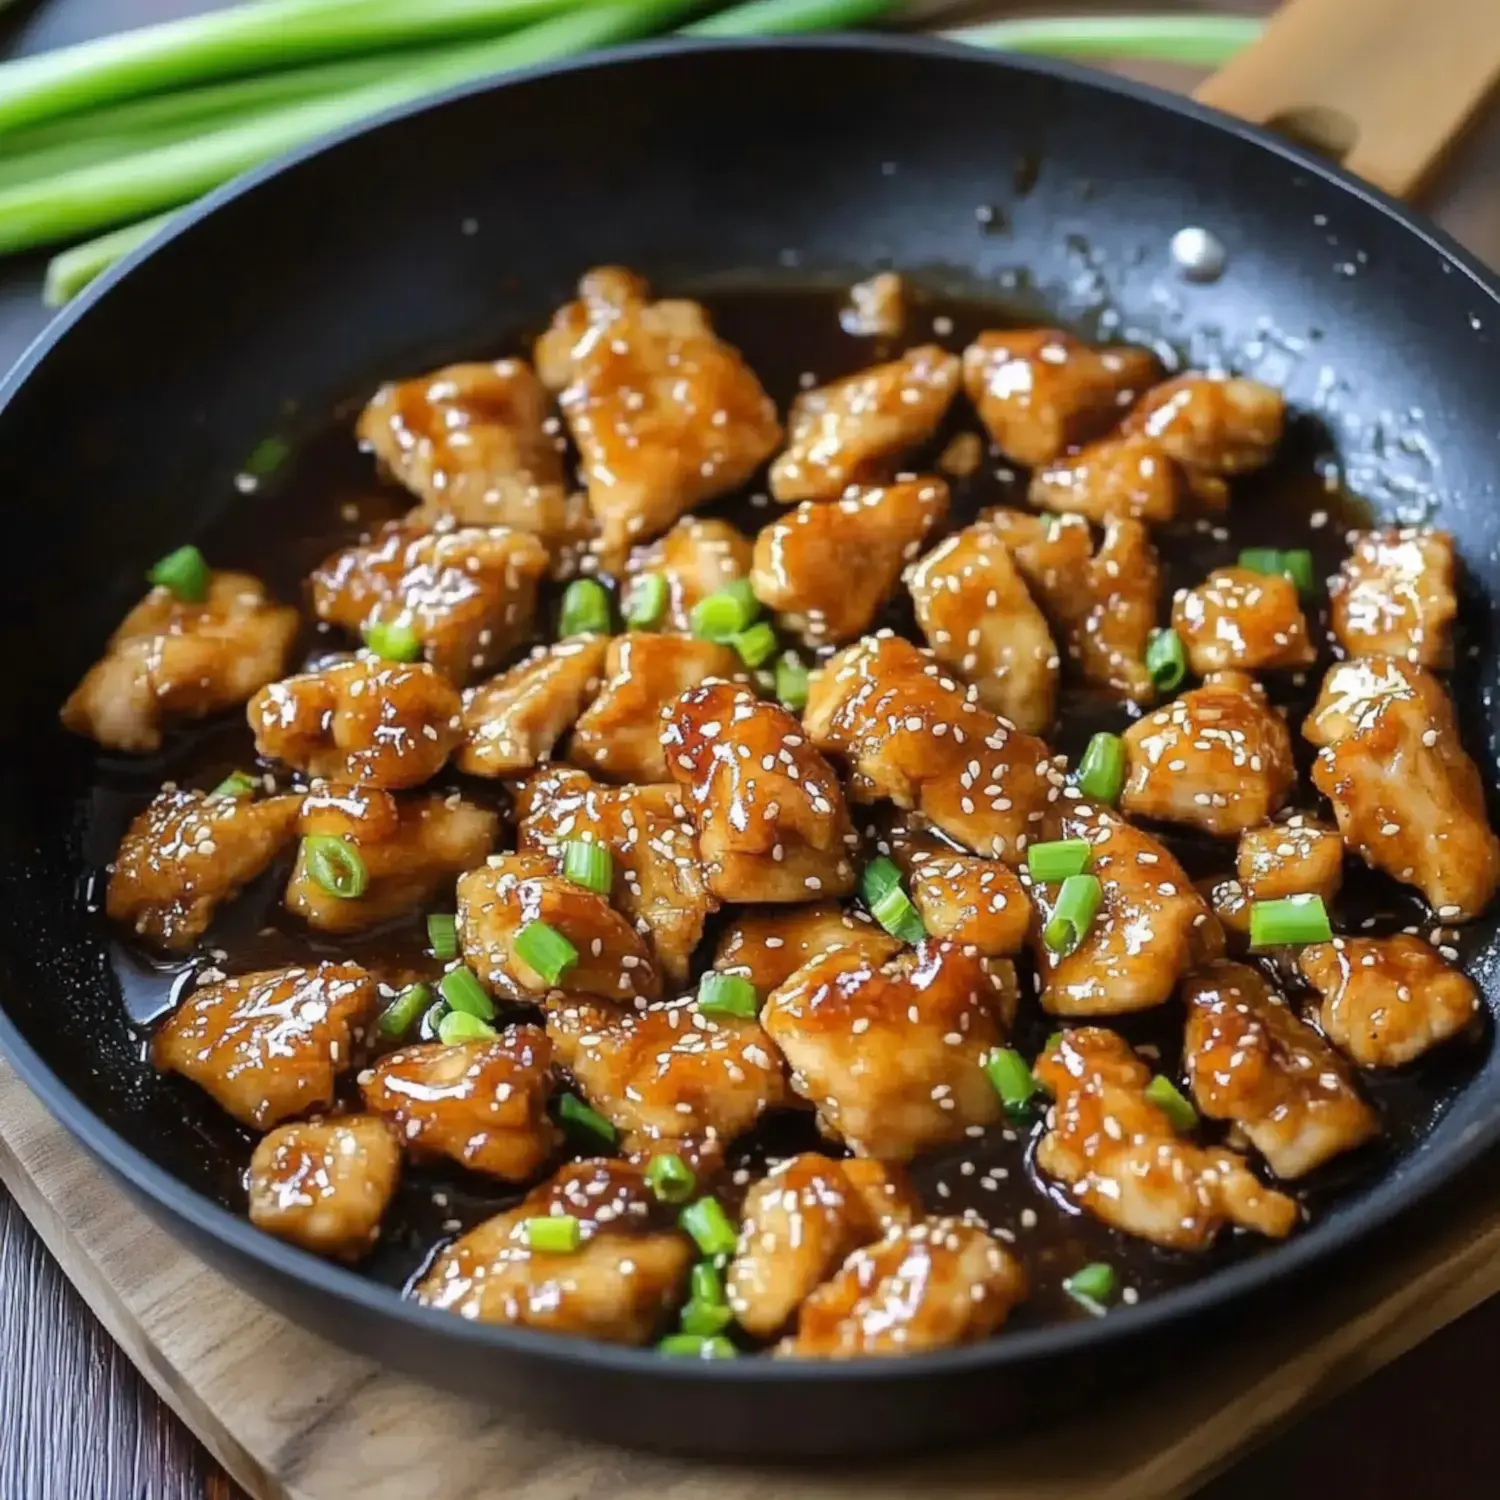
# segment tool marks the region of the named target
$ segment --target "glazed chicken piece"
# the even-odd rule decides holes
[[[1234,836],[1269,819],[1282,806],[1297,783],[1291,737],[1283,719],[1253,678],[1237,672],[1216,672],[1195,688],[1132,725],[1124,735],[1128,768],[1120,806],[1128,814],[1197,828],[1216,837]]]
[[[1035,328],[984,332],[963,353],[964,386],[991,438],[1008,460],[1031,468],[1048,464],[1072,447],[1104,433],[1161,372],[1159,363],[1151,351],[1131,345],[1095,350],[1059,329]]]
[[[577,951],[577,960],[562,976],[557,986],[571,994],[595,995],[622,1004],[660,997],[661,978],[648,946],[629,921],[604,897],[559,875],[556,861],[540,853],[496,855],[488,863],[461,876],[457,883],[457,918],[464,959],[489,990],[514,1001],[535,1001],[553,988],[526,960],[516,945],[520,933],[533,922],[542,922],[567,939]]]
[[[1178,591],[1173,602],[1172,624],[1184,645],[1192,671],[1199,676],[1228,669],[1250,672],[1309,667],[1316,659],[1296,584],[1287,576],[1262,574],[1243,567],[1216,569],[1197,587]]]
[[[359,931],[418,909],[461,873],[482,862],[494,846],[499,832],[498,814],[463,801],[459,795],[423,795],[399,800],[388,792],[350,786],[320,785],[305,797],[296,829],[303,840],[285,895],[285,905],[316,931],[339,934]],[[339,838],[353,851],[364,868],[368,883],[357,897],[344,897],[327,890],[313,875],[316,844],[307,840]]]
[[[1099,910],[1082,941],[1071,954],[1060,958],[1041,939],[1055,908],[1060,886],[1029,882],[1036,907],[1032,950],[1041,982],[1040,1005],[1050,1015],[1077,1017],[1105,1016],[1148,1009],[1167,1002],[1184,974],[1222,954],[1224,936],[1212,912],[1172,854],[1160,842],[1108,810],[1069,800],[1047,832],[1048,839],[1087,839],[1093,847],[1087,871],[1099,879],[1103,891]]]
[[[1346,1064],[1313,1028],[1304,1023],[1253,968],[1221,961],[1188,978],[1182,995],[1188,1011],[1183,1067],[1201,1113],[1235,1123],[1280,1179],[1293,1180],[1379,1134],[1378,1116],[1358,1093]]]
[[[740,1326],[756,1338],[772,1338],[786,1326],[806,1297],[837,1271],[849,1253],[876,1240],[894,1226],[916,1224],[922,1217],[921,1201],[901,1168],[865,1159],[837,1161],[812,1151],[778,1162],[745,1196],[736,1251],[725,1275],[726,1296]]]
[[[502,674],[465,692],[462,709],[464,739],[453,760],[465,774],[495,778],[517,777],[526,774],[551,757],[556,745],[593,699],[602,682],[609,640],[600,636],[579,636],[536,649],[530,656]]]
[[[521,1182],[533,1176],[559,1145],[563,1136],[548,1114],[553,1050],[547,1035],[537,1026],[521,1025],[506,1028],[496,1036],[457,1044],[423,1043],[389,1053],[358,1076],[365,1107],[385,1120],[414,1159],[454,1161],[475,1171],[510,1182]]]
[[[1280,391],[1253,379],[1212,375],[1189,371],[1154,387],[1138,400],[1121,426],[1122,435],[1151,437],[1192,477],[1228,478],[1261,468],[1273,457],[1285,428],[1285,404]]]
[[[791,1088],[815,1105],[823,1133],[845,1142],[856,1155],[905,1162],[926,1149],[963,1139],[968,1126],[987,1126],[999,1117],[1003,1104],[984,1070],[990,1055],[1004,1040],[1002,1017],[1009,1005],[1000,983],[975,951],[928,938],[914,950],[904,950],[886,961],[856,948],[836,948],[797,971],[765,1000],[760,1021],[791,1067]]]
[[[801,967],[835,948],[852,948],[880,963],[900,950],[900,945],[861,911],[825,902],[808,905],[739,911],[721,934],[712,967],[717,971],[744,975],[762,996],[769,994]]]
[[[696,822],[705,877],[710,891],[721,901],[791,903],[846,895],[854,888],[855,870],[850,855],[854,837],[839,780],[826,760],[807,742],[797,720],[778,706],[760,701],[749,691],[727,683],[709,683],[681,695],[666,718],[661,736],[671,773],[681,786]]]
[[[661,972],[674,983],[684,983],[708,914],[717,906],[707,887],[691,821],[676,786],[603,787],[579,771],[561,768],[540,772],[528,782],[517,802],[518,846],[522,851],[541,851],[560,859],[564,841],[594,839],[610,849],[616,874],[610,900],[651,940]]]
[[[1475,917],[1488,905],[1500,880],[1500,845],[1488,823],[1481,774],[1462,747],[1451,703],[1438,680],[1424,670],[1392,658],[1365,658],[1338,664],[1328,672],[1318,703],[1303,729],[1304,736],[1322,748],[1313,768],[1313,782],[1332,803],[1345,846],[1376,868],[1418,888],[1441,921],[1464,921]]]
[[[907,572],[917,620],[936,659],[972,683],[981,706],[1031,734],[1046,731],[1054,717],[1060,659],[1045,618],[1034,602],[1005,542],[992,527],[980,522],[948,537]]]
[[[1031,899],[1016,874],[1003,863],[938,847],[916,847],[905,857],[895,855],[907,871],[909,893],[930,935],[974,948],[985,957],[1001,957],[1019,952],[1025,943],[1032,915]]]
[[[1145,704],[1156,692],[1145,666],[1145,651],[1156,623],[1161,587],[1159,562],[1145,526],[1135,521],[1108,522],[1096,553],[1089,524],[1080,516],[1041,517],[1001,508],[987,512],[981,519],[995,529],[1008,547],[1026,581],[1085,680],[1123,698]]]
[[[788,446],[770,467],[770,487],[774,498],[785,503],[837,499],[852,484],[878,484],[889,478],[902,458],[933,436],[960,386],[960,359],[932,344],[907,350],[901,357],[798,395],[788,416]]]
[[[730,679],[744,676],[740,657],[731,647],[686,635],[633,633],[610,641],[602,686],[589,709],[579,718],[567,758],[605,780],[649,784],[672,780],[661,738],[663,711],[684,692],[710,679]]]
[[[159,1071],[180,1073],[210,1094],[224,1110],[245,1126],[265,1131],[281,1121],[332,1105],[337,1077],[353,1063],[353,1048],[379,999],[375,978],[355,963],[323,963],[250,973],[196,988],[156,1031],[152,1056]]]
[[[669,1316],[685,1296],[687,1274],[695,1252],[691,1241],[675,1225],[676,1210],[657,1203],[640,1168],[615,1159],[571,1162],[512,1209],[483,1222],[443,1250],[416,1289],[417,1301],[477,1321],[505,1324],[629,1345],[645,1344],[661,1332]],[[562,1253],[530,1248],[526,1221],[555,1215],[578,1220],[580,1248]]]
[[[245,702],[253,693],[282,674],[300,623],[296,609],[272,603],[260,581],[244,573],[212,572],[206,596],[201,602],[185,602],[165,586],[157,586],[131,611],[110,638],[103,658],[90,669],[61,709],[61,722],[72,732],[92,738],[106,749],[142,753],[160,749],[164,729],[176,721],[196,719]]]
[[[1479,996],[1473,983],[1422,939],[1405,934],[1382,938],[1335,938],[1332,942],[1304,947],[1299,954],[1300,971],[1322,996],[1319,1020],[1325,1035],[1361,1068],[1394,1068],[1412,1062],[1431,1048],[1469,1029],[1480,1012]]]
[[[257,1227],[314,1253],[353,1264],[365,1256],[379,1238],[380,1224],[397,1186],[401,1164],[401,1149],[384,1122],[368,1114],[280,1126],[262,1139],[252,1155],[248,1175],[249,1218]]]
[[[723,589],[728,584],[750,575],[754,544],[727,521],[686,516],[654,542],[633,552],[629,565],[630,578],[662,576],[667,586],[666,612],[659,628],[684,633],[691,632],[693,608],[703,599]]]
[[[1329,906],[1342,884],[1343,845],[1337,830],[1302,814],[1294,814],[1281,821],[1246,830],[1240,837],[1237,850],[1237,877],[1246,897],[1251,901],[1281,899],[1304,894],[1316,894]]]
[[[882,272],[851,286],[848,303],[840,310],[839,320],[841,328],[850,336],[894,339],[900,337],[906,318],[906,289],[902,278],[894,272]]]
[[[701,305],[680,299],[651,302],[645,282],[615,267],[590,271],[579,284],[580,299],[561,309],[537,345],[537,367],[545,383],[560,390],[559,402],[580,454],[591,506],[606,553],[664,532],[682,514],[743,484],[775,449],[783,436],[775,407],[737,351],[717,338]]]
[[[1073,1199],[1108,1225],[1170,1249],[1200,1251],[1208,1248],[1226,1221],[1275,1239],[1285,1237],[1296,1226],[1300,1213],[1294,1200],[1261,1184],[1239,1155],[1229,1150],[1201,1147],[1177,1135],[1168,1115],[1146,1095],[1152,1072],[1119,1035],[1099,1027],[1074,1028],[1054,1040],[1036,1064],[1035,1075],[1055,1099],[1048,1116],[1048,1131],[1037,1148],[1036,1165],[1067,1188]]]
[[[489,363],[456,364],[406,381],[382,386],[356,424],[358,439],[398,481],[422,500],[426,514],[451,517],[465,526],[504,526],[535,535],[556,555],[587,541],[592,527],[584,496],[568,492],[561,443],[550,420],[547,392],[525,361],[510,359]]]
[[[406,627],[419,639],[423,658],[459,687],[503,661],[532,630],[538,583],[548,570],[550,557],[543,543],[528,532],[497,526],[456,528],[448,521],[431,522],[418,519],[391,522],[370,541],[347,548],[326,560],[310,577],[317,617],[357,636],[376,625]]]
[[[907,1354],[977,1342],[995,1332],[1028,1291],[1025,1273],[1019,1261],[1003,1244],[972,1224],[953,1218],[931,1218],[915,1225],[893,1227],[880,1241],[853,1252],[838,1272],[803,1302],[795,1332],[776,1347],[779,1356],[836,1359]]]
[[[458,690],[426,663],[398,664],[363,655],[319,670],[291,676],[264,688],[250,701],[248,716],[258,753],[317,778],[391,790],[416,786],[439,773],[464,734]]]
[[[581,999],[557,997],[548,1003],[547,1028],[560,1062],[570,1069],[589,1102],[621,1132],[625,1152],[643,1152],[663,1142],[697,1142],[720,1148],[752,1128],[766,1110],[795,1102],[788,1093],[781,1055],[756,1020],[701,1014],[694,995],[664,1003],[627,1011]]]
[[[1014,729],[981,708],[931,656],[906,641],[882,631],[833,657],[813,678],[802,730],[818,749],[846,760],[851,768],[850,793],[857,802],[893,801],[900,808],[920,811],[929,822],[972,851],[1016,863],[1039,823],[1058,778],[1045,743]]]
[[[927,537],[947,515],[949,493],[942,479],[924,478],[877,488],[856,489],[837,501],[806,501],[788,515],[764,528],[757,537],[751,578],[756,597],[780,616],[779,623],[812,646],[852,641],[869,628],[898,583],[903,567],[917,555]]]
[[[293,837],[301,801],[299,796],[276,796],[260,800],[175,788],[162,790],[132,822],[123,839],[111,869],[105,906],[109,917],[152,946],[176,952],[189,950],[207,929],[219,905],[234,899],[243,887],[266,869]]]
[[[1330,585],[1331,627],[1344,652],[1351,657],[1389,655],[1421,666],[1447,668],[1453,663],[1452,625],[1457,615],[1454,544],[1448,532],[1421,528],[1390,528],[1355,535],[1351,553]]]
[[[1037,469],[1032,476],[1028,494],[1032,506],[1052,512],[1078,514],[1101,526],[1117,520],[1134,520],[1157,525],[1174,519],[1185,502],[1183,473],[1157,441],[1149,437],[1112,435],[1088,444]]]

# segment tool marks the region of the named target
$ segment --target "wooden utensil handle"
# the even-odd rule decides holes
[[[1197,90],[1198,100],[1245,119],[1282,130],[1341,159],[1345,167],[1394,196],[1412,196],[1463,131],[1500,77],[1500,0],[1290,0],[1271,19],[1262,37]]]

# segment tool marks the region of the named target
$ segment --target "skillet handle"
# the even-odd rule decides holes
[[[1263,36],[1195,91],[1200,101],[1257,124],[1269,126],[1337,158],[1352,172],[1396,197],[1414,196],[1468,125],[1500,77],[1500,0],[1288,0],[1269,22]]]

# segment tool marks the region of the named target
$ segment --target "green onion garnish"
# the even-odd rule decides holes
[[[531,1251],[550,1254],[568,1254],[578,1251],[582,1242],[580,1221],[574,1215],[546,1215],[527,1218],[523,1223],[527,1242]]]
[[[215,787],[209,795],[216,797],[224,797],[236,799],[253,796],[259,785],[258,780],[245,772],[235,771]]]
[[[189,544],[178,548],[161,559],[148,571],[147,578],[152,584],[166,588],[184,603],[200,603],[207,597],[211,571],[198,547]]]
[[[1063,1285],[1066,1292],[1090,1311],[1101,1312],[1112,1296],[1116,1285],[1115,1269],[1107,1263],[1097,1262],[1086,1265],[1065,1280]]]
[[[1080,875],[1088,868],[1093,848],[1087,839],[1073,838],[1029,845],[1027,852],[1027,868],[1032,878],[1045,884],[1056,884],[1066,881],[1069,877]]]
[[[736,1358],[739,1352],[730,1341],[722,1336],[704,1336],[686,1333],[678,1333],[663,1338],[657,1345],[658,1351],[669,1356],[707,1359]]]
[[[1252,902],[1250,909],[1251,946],[1257,949],[1307,944],[1331,941],[1333,935],[1329,918],[1321,896],[1313,893],[1285,898]]]
[[[449,1012],[447,1001],[438,997],[423,1014],[418,1029],[419,1040],[430,1042],[438,1039],[441,1022]]]
[[[610,600],[608,592],[596,580],[584,578],[575,580],[568,585],[563,597],[559,626],[559,636],[566,637],[587,634],[607,634],[610,630]]]
[[[719,1334],[734,1321],[734,1313],[726,1303],[712,1303],[690,1300],[683,1308],[680,1315],[680,1325],[684,1333],[707,1337]]]
[[[1145,666],[1155,686],[1162,692],[1170,693],[1180,686],[1186,675],[1187,661],[1183,642],[1174,629],[1169,628],[1153,632],[1148,642],[1145,659]]]
[[[439,990],[444,999],[453,1010],[468,1014],[485,1021],[493,1020],[497,1012],[493,1001],[473,972],[466,967],[461,966],[447,971],[439,982]]]
[[[916,945],[928,935],[920,914],[906,892],[898,885],[887,890],[871,907],[871,913],[883,929],[901,942]]]
[[[613,865],[611,851],[601,843],[571,840],[563,844],[563,875],[570,882],[594,893],[606,896],[610,893],[613,881]]]
[[[615,1126],[575,1094],[566,1093],[557,1097],[554,1107],[558,1121],[576,1143],[587,1148],[609,1150],[613,1149],[618,1139],[618,1132]]]
[[[1284,552],[1282,557],[1283,571],[1294,583],[1301,594],[1306,595],[1313,593],[1316,583],[1312,553],[1307,549],[1291,549]]]
[[[690,1278],[690,1300],[714,1306],[727,1303],[720,1273],[711,1261],[699,1261],[693,1266]]]
[[[465,1011],[455,1009],[449,1011],[440,1020],[438,1027],[438,1038],[445,1045],[458,1045],[471,1041],[492,1039],[498,1035],[497,1030],[486,1021]]]
[[[1043,1051],[1052,1052],[1062,1044],[1065,1039],[1065,1032],[1058,1030],[1049,1034]]]
[[[623,621],[632,629],[650,629],[659,624],[666,612],[669,599],[669,588],[666,578],[662,574],[648,573],[635,579],[625,597],[622,608]]]
[[[424,983],[415,983],[400,992],[379,1017],[378,1028],[382,1035],[391,1039],[400,1039],[406,1035],[431,1003],[432,997],[430,987]]]
[[[459,951],[456,918],[453,914],[433,913],[428,915],[426,922],[429,946],[434,956],[445,962],[457,958]]]
[[[663,1203],[678,1204],[688,1202],[696,1189],[696,1176],[681,1157],[675,1154],[660,1154],[652,1157],[645,1174],[646,1181],[654,1196]]]
[[[1040,1086],[1023,1057],[1013,1049],[996,1049],[985,1066],[985,1072],[1009,1112],[1023,1111]]]
[[[732,581],[694,606],[690,616],[693,633],[701,638],[721,643],[729,642],[742,631],[746,631],[758,619],[762,608],[747,578]]]
[[[889,891],[900,887],[902,879],[899,867],[887,856],[881,855],[870,861],[865,867],[861,875],[860,888],[862,897],[867,907],[872,908]]]
[[[1277,576],[1283,573],[1283,553],[1279,549],[1269,548],[1251,548],[1240,551],[1237,564],[1243,569],[1267,576]]]
[[[1125,779],[1125,746],[1122,738],[1114,733],[1100,732],[1093,735],[1079,764],[1077,782],[1080,791],[1091,800],[1111,807],[1118,801]]]
[[[697,1008],[703,1015],[732,1017],[754,1020],[758,1014],[760,1001],[755,988],[744,976],[708,971],[700,980],[697,999]]]
[[[406,623],[373,621],[365,626],[362,635],[365,645],[377,656],[384,660],[394,662],[416,662],[422,654],[422,642],[414,628]]]
[[[731,1255],[736,1248],[737,1238],[735,1229],[720,1203],[714,1197],[704,1197],[685,1207],[679,1217],[679,1225],[694,1241],[704,1256]]]
[[[527,923],[514,938],[514,954],[530,968],[536,972],[548,986],[555,986],[578,961],[578,951],[565,935],[543,921],[534,920]]]
[[[368,885],[368,872],[358,849],[350,842],[335,835],[309,835],[302,840],[302,850],[308,872],[317,885],[329,895],[346,900],[357,899],[365,893]]]
[[[1164,1074],[1153,1077],[1145,1092],[1146,1097],[1166,1114],[1174,1129],[1180,1133],[1191,1132],[1198,1125],[1198,1114],[1193,1105]]]
[[[778,643],[774,627],[767,622],[761,621],[734,635],[730,642],[746,665],[752,669],[759,667],[776,653]]]
[[[1077,949],[1086,935],[1102,902],[1102,887],[1097,877],[1089,874],[1074,874],[1064,880],[1052,915],[1044,927],[1043,940],[1047,948],[1060,958],[1066,957]]]
[[[790,711],[801,711],[807,704],[809,692],[809,670],[796,654],[786,653],[776,662],[774,674],[774,693],[781,704]]]

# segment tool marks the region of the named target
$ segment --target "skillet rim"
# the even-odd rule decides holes
[[[1132,1306],[1119,1305],[1107,1318],[1051,1325],[995,1336],[975,1344],[897,1359],[685,1361],[664,1358],[654,1351],[471,1321],[406,1300],[397,1290],[268,1235],[196,1191],[127,1142],[63,1083],[0,1007],[0,1049],[24,1084],[86,1150],[126,1184],[230,1253],[310,1291],[464,1344],[548,1361],[661,1380],[753,1385],[834,1381],[883,1382],[1018,1366],[1113,1348],[1211,1313],[1335,1257],[1418,1207],[1500,1141],[1500,1109],[1445,1144],[1414,1171],[1397,1164],[1405,1192],[1396,1195],[1390,1176],[1333,1219],[1314,1223],[1293,1239]],[[213,213],[308,160],[406,119],[469,97],[558,76],[679,56],[746,51],[874,52],[1038,75],[1078,88],[1125,97],[1218,135],[1237,138],[1371,208],[1460,272],[1499,310],[1500,279],[1429,220],[1324,158],[1256,126],[1161,89],[1071,62],[990,51],[941,38],[908,34],[845,34],[700,39],[677,37],[642,42],[475,80],[341,128],[228,182],[177,212],[172,221],[84,290],[36,337],[0,382],[0,416],[47,356],[100,301],[128,279],[140,264]]]

